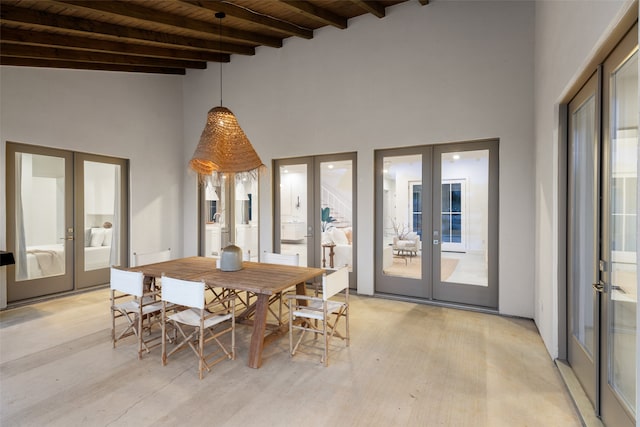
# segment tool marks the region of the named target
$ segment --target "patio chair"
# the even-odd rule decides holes
[[[205,304],[205,283],[201,281],[189,281],[163,276],[162,281],[162,364],[167,365],[167,358],[185,346],[189,346],[198,359],[199,379],[203,378],[204,371],[210,372],[212,366],[225,359],[235,359],[235,294],[231,293],[228,297]],[[176,329],[176,346],[167,353],[167,342],[169,324]],[[230,352],[220,340],[223,335],[231,333]],[[214,341],[216,345],[215,350],[205,351],[206,346]]]
[[[151,348],[160,344],[158,336],[153,336],[147,339],[144,338],[144,320],[149,321],[146,327],[151,333],[151,327],[159,321],[158,316],[162,309],[162,304],[158,297],[158,292],[152,291],[144,292],[144,275],[140,272],[134,272],[112,267],[111,272],[110,284],[112,329],[111,333],[113,348],[117,347],[116,342],[128,336],[135,335],[138,341],[138,358],[141,359],[143,351],[149,352]],[[127,322],[125,328],[116,336],[116,324],[118,318],[124,318]],[[159,341],[152,344],[155,340]]]
[[[295,266],[299,266],[299,254],[281,254],[263,251],[262,262],[264,263],[286,265]],[[282,292],[278,293],[271,298],[269,304],[269,310],[278,320],[278,325],[283,326],[282,316],[284,301],[283,296],[292,289],[296,290],[294,286]],[[277,302],[278,302],[278,313],[277,316],[271,308],[271,304]]]
[[[312,332],[316,335],[322,335],[324,343],[323,355],[321,362],[328,367],[328,351],[330,341],[334,336],[345,340],[348,348],[350,339],[349,330],[349,272],[348,267],[343,267],[330,274],[324,274],[322,278],[322,295],[318,297],[291,294],[287,295],[290,313],[289,320],[289,333],[290,355],[294,356],[306,332]],[[338,323],[343,317],[345,321],[344,335],[337,330]],[[301,331],[294,347],[293,341],[295,329]]]

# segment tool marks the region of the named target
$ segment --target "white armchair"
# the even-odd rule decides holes
[[[420,236],[414,232],[409,232],[403,239],[399,239],[396,235],[393,240],[393,249],[397,255],[402,255],[412,257],[417,255],[420,248]]]

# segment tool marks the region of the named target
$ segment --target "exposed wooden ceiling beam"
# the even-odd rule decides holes
[[[13,57],[6,57],[2,56],[0,59],[0,65],[34,67],[57,68],[70,69],[93,70],[116,71],[125,72],[149,73],[182,75],[186,74],[185,69],[179,68],[165,68],[153,67],[133,66],[113,64],[86,63],[70,61],[47,60]]]
[[[280,2],[294,9],[308,18],[342,29],[347,29],[347,19],[331,12],[304,1],[294,0],[280,0]]]
[[[41,45],[53,47],[57,46],[97,51],[101,51],[134,55],[140,55],[149,57],[168,58],[199,61],[216,62],[230,62],[230,55],[205,51],[167,48],[106,40],[95,39],[77,36],[31,31],[2,27],[0,31],[0,41],[37,45]]]
[[[28,24],[46,27],[54,27],[71,31],[75,34],[84,33],[92,33],[121,38],[135,39],[155,42],[161,44],[183,46],[227,53],[234,53],[248,55],[254,55],[256,51],[253,47],[235,44],[223,43],[216,41],[173,35],[95,21],[81,18],[59,15],[7,5],[3,5],[0,9],[0,21]]]
[[[263,45],[276,48],[282,47],[282,39],[260,35],[252,32],[229,28],[224,26],[220,27],[217,22],[213,23],[189,18],[144,7],[134,3],[124,3],[109,1],[99,1],[91,0],[87,1],[71,0],[58,0],[52,3],[59,3],[79,9],[97,10],[115,15],[161,24],[176,28],[186,29],[217,36],[219,35],[225,38],[257,45]]]
[[[110,63],[124,65],[138,65],[165,68],[181,68],[206,69],[206,62],[178,60],[159,58],[153,58],[137,56],[90,51],[61,48],[55,47],[35,46],[7,43],[3,41],[0,44],[0,48],[3,56],[71,61],[87,63]]]
[[[383,18],[385,15],[385,9],[383,5],[376,1],[358,0],[350,0],[359,6],[363,9],[379,18]]]
[[[313,30],[296,26],[284,21],[279,20],[271,17],[253,12],[249,10],[232,4],[219,1],[189,0],[179,0],[185,3],[194,6],[202,7],[215,12],[224,12],[229,16],[268,28],[272,30],[286,34],[290,36],[295,36],[307,39],[313,39]]]

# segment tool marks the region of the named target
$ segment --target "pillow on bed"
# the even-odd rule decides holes
[[[105,230],[102,228],[92,228],[91,231],[90,244],[89,246],[93,247],[97,247],[102,246],[103,243],[105,238]]]
[[[111,246],[112,236],[113,229],[111,228],[107,228],[109,229],[104,229],[104,240],[102,244],[102,246]]]
[[[91,228],[85,228],[84,245],[85,247],[89,247],[90,246],[91,238]]]

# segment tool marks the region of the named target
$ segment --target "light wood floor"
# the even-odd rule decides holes
[[[574,407],[532,321],[368,297],[352,296],[351,319],[352,344],[348,349],[336,340],[327,369],[320,364],[319,354],[303,353],[290,358],[286,336],[265,349],[262,368],[256,370],[246,367],[249,327],[238,326],[238,359],[219,363],[202,381],[198,380],[196,360],[191,352],[182,351],[162,367],[158,348],[139,362],[133,338],[111,349],[108,290],[101,290],[0,312],[0,424],[4,426],[144,426],[148,425],[279,426],[580,426]]]

